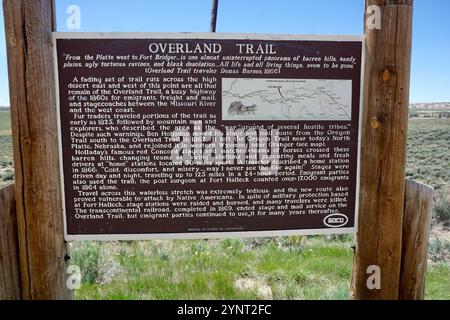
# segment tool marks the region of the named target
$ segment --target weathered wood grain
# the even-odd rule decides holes
[[[0,300],[8,300],[21,299],[20,276],[20,269],[18,243],[17,224],[15,204],[15,200],[14,185],[10,185],[0,189]]]
[[[366,7],[377,4],[381,10],[381,29],[366,29],[366,53],[364,94],[363,99],[364,109],[363,113],[359,208],[359,223],[354,261],[354,268],[351,292],[354,299],[399,299],[400,270],[402,249],[403,211],[404,197],[404,173],[406,148],[411,56],[412,20],[413,0],[366,0]],[[380,266],[381,272],[381,288],[371,290],[365,285],[368,277],[367,268],[372,265]]]
[[[23,299],[63,299],[71,297],[66,287],[65,261],[66,249],[63,237],[63,222],[59,176],[54,72],[52,48],[52,33],[55,29],[54,4],[52,0],[3,0],[7,48],[13,139],[14,161],[16,182],[15,189],[21,271],[22,295]]]
[[[400,299],[405,300],[424,300],[424,295],[428,253],[428,246],[430,234],[432,214],[433,190],[431,187],[412,181],[406,181],[404,219],[403,228],[402,261],[400,285]]]

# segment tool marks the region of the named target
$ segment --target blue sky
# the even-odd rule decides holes
[[[218,32],[309,34],[363,34],[363,20],[364,0],[219,0]],[[79,5],[81,12],[81,31],[90,32],[101,31],[172,32],[209,32],[211,0],[55,0],[56,4],[58,31],[67,31],[66,22],[68,15],[65,11],[70,4]],[[450,0],[415,0],[412,74],[411,81],[411,102],[437,102],[450,101]],[[9,104],[3,15],[0,19],[0,106]]]

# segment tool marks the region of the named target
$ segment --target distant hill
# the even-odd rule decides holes
[[[2,138],[2,136],[7,136],[11,135],[11,118],[10,111],[9,107],[0,107],[0,138]],[[3,145],[3,141],[2,139],[2,143]],[[0,151],[1,153],[1,149],[0,147]]]
[[[435,103],[418,103],[410,104],[410,109],[418,110],[431,111],[450,111],[450,102],[439,102]]]

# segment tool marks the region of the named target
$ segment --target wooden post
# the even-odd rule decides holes
[[[363,100],[364,104],[362,134],[359,223],[354,261],[354,268],[351,292],[355,299],[399,299],[399,291],[402,245],[403,213],[405,183],[404,179],[408,113],[411,52],[413,0],[366,0],[366,6],[377,5],[381,10],[381,29],[366,29],[366,53],[364,95]],[[370,275],[366,272],[370,266],[378,266],[381,272],[381,289],[368,289],[367,282]]]
[[[217,17],[218,11],[218,0],[212,0],[211,20],[210,31],[211,32],[216,32]]]
[[[17,227],[14,193],[14,185],[10,185],[0,189],[0,300],[12,299],[16,300],[21,298],[20,272]]]
[[[70,298],[70,294],[66,287],[66,249],[63,237],[63,217],[62,213],[58,159],[55,90],[52,44],[52,33],[55,29],[55,21],[54,4],[52,0],[3,0],[8,62],[14,155],[15,177],[15,193],[18,227],[22,295],[23,299],[63,299]]]
[[[403,245],[401,275],[400,288],[400,299],[405,300],[420,300],[424,299],[425,280],[428,255],[428,247],[431,224],[432,213],[433,191],[431,187],[411,181],[406,181],[404,218],[403,237]]]

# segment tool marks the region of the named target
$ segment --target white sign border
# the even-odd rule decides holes
[[[59,157],[59,163],[61,190],[61,197],[63,217],[64,240],[69,241],[78,241],[82,240],[103,241],[157,240],[182,239],[202,239],[270,237],[304,235],[355,234],[358,226],[359,215],[360,165],[362,127],[365,57],[365,35],[302,35],[280,34],[228,33],[150,33],[140,32],[136,33],[120,32],[53,32],[52,42],[53,48],[54,72],[55,76],[57,128]],[[355,207],[354,220],[354,226],[349,228],[298,229],[286,230],[247,231],[213,232],[169,233],[110,234],[80,234],[76,235],[67,233],[67,220],[65,202],[65,193],[63,159],[60,113],[60,101],[58,64],[56,43],[58,39],[185,39],[245,40],[288,41],[322,41],[345,42],[361,42],[362,48],[360,90],[360,106],[359,110],[358,147]]]

